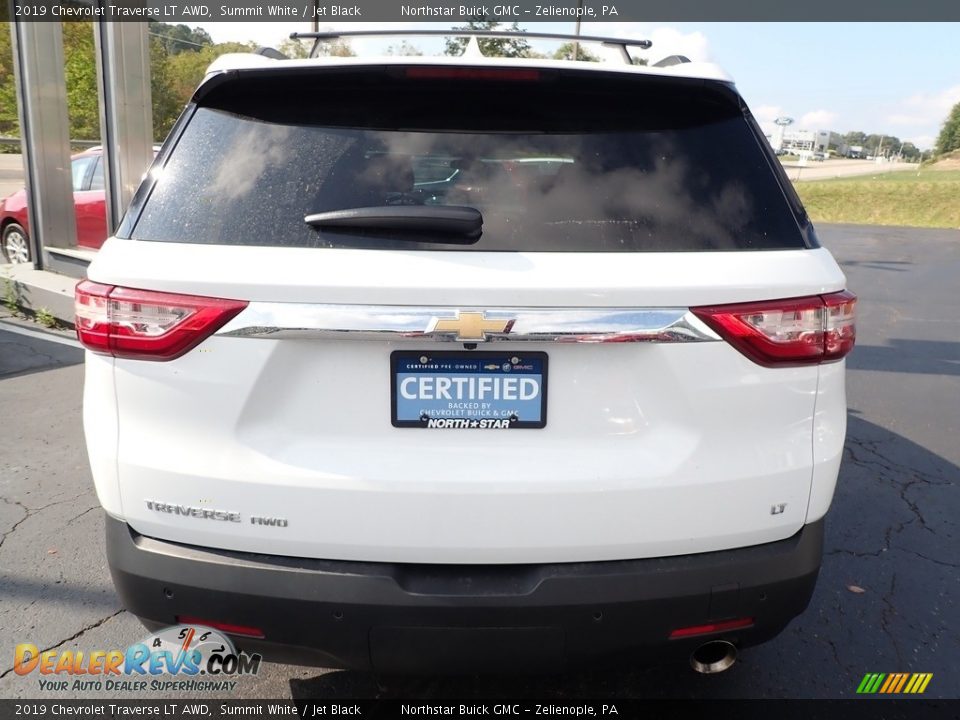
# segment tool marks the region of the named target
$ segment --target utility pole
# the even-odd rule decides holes
[[[576,21],[575,28],[575,35],[579,38],[581,31],[581,14],[583,6],[583,0],[578,0]],[[579,60],[579,42],[574,40],[573,49],[573,60]]]

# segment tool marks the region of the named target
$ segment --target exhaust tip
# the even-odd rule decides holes
[[[690,655],[690,664],[693,670],[702,674],[713,674],[725,671],[735,664],[737,657],[737,648],[730,642],[723,640],[713,640],[700,646]]]

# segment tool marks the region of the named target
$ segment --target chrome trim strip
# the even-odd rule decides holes
[[[663,343],[717,341],[721,337],[685,308],[500,308],[274,303],[254,302],[217,332],[220,336],[258,338],[346,339],[403,342],[480,342],[489,341],[579,343],[650,342]],[[481,313],[485,322],[498,321],[506,328],[501,332],[484,331],[484,339],[459,337],[456,331],[433,330],[441,319],[458,319],[462,313]]]

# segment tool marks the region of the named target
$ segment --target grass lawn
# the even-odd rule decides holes
[[[943,228],[960,228],[960,170],[924,169],[918,175],[913,171],[890,172],[878,175],[799,182],[794,185],[813,221]]]

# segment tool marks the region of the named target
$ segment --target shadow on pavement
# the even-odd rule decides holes
[[[873,260],[859,261],[861,260],[845,260],[838,263],[843,267],[863,267],[873,269],[900,272],[906,272],[908,268],[902,266],[912,266],[914,263],[907,261]]]
[[[943,341],[890,339],[885,346],[857,345],[855,351],[847,357],[847,369],[920,374],[945,375],[960,376],[960,342],[952,341]]]
[[[101,610],[107,612],[116,610],[119,602],[113,585],[78,585],[76,581],[66,582],[51,581],[47,578],[28,577],[20,576],[4,571],[0,585],[0,606],[4,603],[17,603],[17,607],[23,607],[27,601],[42,601],[66,607],[77,606],[92,610]]]
[[[81,363],[84,358],[83,350],[67,345],[5,330],[0,326],[0,379],[18,376]]]

